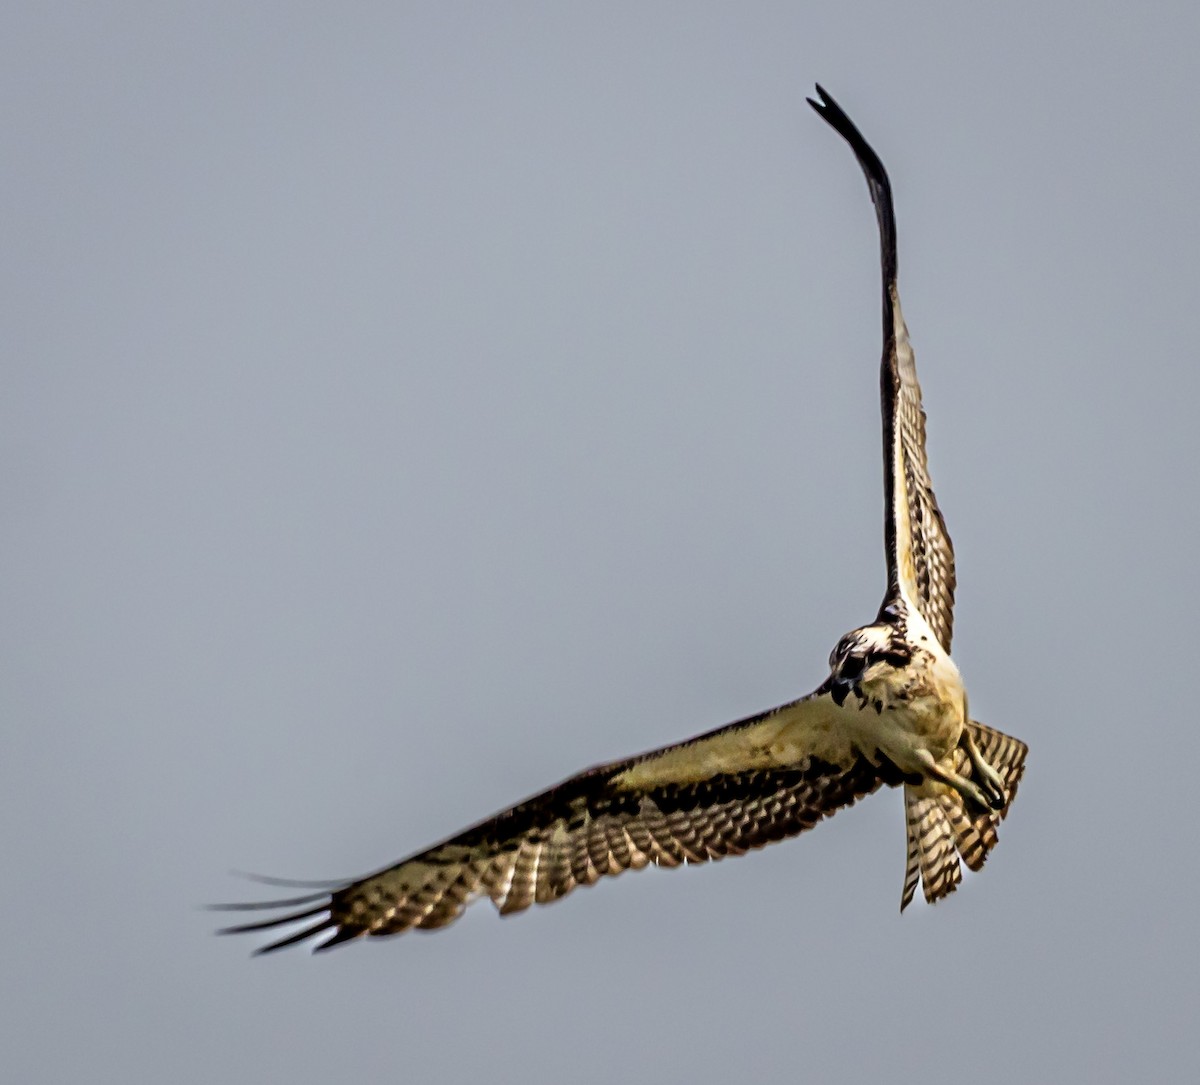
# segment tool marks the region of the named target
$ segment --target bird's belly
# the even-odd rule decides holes
[[[905,772],[923,772],[925,761],[922,750],[939,763],[957,746],[966,717],[966,698],[957,670],[951,662],[949,667],[937,667],[913,673],[900,672],[903,682],[865,684],[862,698],[849,698],[846,704],[851,741],[868,757],[876,760],[881,753]]]
[[[863,754],[876,762],[883,755],[905,772],[923,774],[928,764],[920,751],[927,751],[936,763],[942,761],[957,745],[962,729],[962,715],[945,710],[944,706],[910,706],[877,715],[870,707],[860,711],[858,719],[851,723],[851,741]]]

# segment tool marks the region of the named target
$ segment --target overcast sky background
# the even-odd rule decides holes
[[[5,1071],[20,1082],[634,1081],[1185,1081],[1200,1077],[1196,681],[1200,118],[1195,83],[1200,11],[1193,3],[841,3],[831,4],[13,5],[0,44],[3,378],[0,400],[3,914],[8,922],[0,1002]],[[249,960],[255,939],[216,939],[201,902],[257,896],[234,867],[300,878],[367,873],[587,765],[674,740],[808,692],[839,635],[873,617],[883,588],[878,386],[877,230],[862,176],[847,146],[803,104],[816,79],[838,98],[884,158],[897,193],[902,291],[929,409],[931,470],[960,557],[956,650],[976,716],[1030,743],[1025,784],[987,869],[940,906],[898,913],[905,847],[900,795],[879,795],[798,840],[719,865],[629,875],[503,923],[483,904],[448,931]]]

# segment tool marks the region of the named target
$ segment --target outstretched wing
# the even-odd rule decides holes
[[[935,497],[927,466],[925,443],[925,418],[913,352],[899,302],[895,219],[890,184],[882,162],[838,104],[818,85],[819,102],[809,99],[809,103],[851,146],[865,175],[880,225],[884,340],[881,381],[885,471],[885,532],[889,585],[881,613],[899,599],[923,616],[946,651],[950,650],[956,580],[953,547]]]
[[[677,745],[586,771],[389,868],[325,892],[281,901],[214,906],[220,910],[301,909],[261,921],[228,928],[223,933],[253,932],[309,920],[309,925],[257,951],[266,953],[317,935],[329,934],[316,948],[323,949],[363,936],[442,928],[456,920],[470,901],[486,895],[503,915],[562,898],[575,888],[627,870],[717,860],[793,836],[886,783],[901,783],[902,775],[888,762],[877,768],[837,738],[833,722],[840,711],[823,688],[808,697]]]

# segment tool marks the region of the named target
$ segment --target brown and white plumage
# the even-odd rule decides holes
[[[235,911],[298,909],[226,929],[229,934],[306,924],[258,951],[263,953],[320,935],[319,950],[359,937],[441,928],[453,922],[473,899],[488,897],[503,915],[557,900],[578,887],[632,869],[716,860],[794,836],[883,785],[904,785],[908,847],[902,909],[921,881],[930,902],[954,890],[960,878],[959,857],[978,870],[996,843],[996,827],[1008,810],[1023,771],[1025,744],[970,720],[961,679],[949,656],[955,583],[954,553],[931,486],[925,455],[925,415],[897,289],[896,231],[889,181],[878,157],[837,104],[818,86],[819,101],[809,103],[849,142],[863,168],[879,220],[883,276],[884,351],[881,378],[885,474],[885,537],[889,584],[876,622],[843,636],[830,657],[831,676],[807,697],[672,746],[593,768],[373,875],[289,900],[216,906]]]
[[[650,864],[669,867],[724,858],[796,835],[886,783],[898,784],[904,777],[892,764],[875,765],[848,750],[825,749],[832,761],[810,753],[796,757],[788,744],[795,742],[820,750],[821,739],[799,737],[824,726],[840,711],[825,692],[819,693],[686,742],[586,771],[383,871],[331,891],[269,904],[265,907],[312,905],[301,911],[234,928],[236,932],[271,928],[295,921],[314,919],[314,923],[262,950],[277,949],[317,934],[331,933],[317,948],[327,948],[360,935],[436,929],[453,922],[471,900],[485,896],[505,915],[559,899],[579,886]],[[252,911],[261,905],[228,906]]]
[[[946,652],[950,651],[956,578],[953,547],[933,491],[927,463],[925,439],[926,420],[913,354],[899,300],[896,228],[890,182],[880,159],[838,104],[818,86],[821,102],[808,102],[852,147],[864,172],[879,221],[882,276],[883,355],[881,370],[881,396],[885,489],[885,545],[889,586],[883,607],[900,599],[920,612]]]
[[[923,883],[925,898],[931,903],[954,891],[962,878],[958,856],[973,871],[979,871],[998,840],[997,828],[1015,797],[1027,750],[1025,743],[971,720],[965,725],[972,733],[985,759],[1003,777],[1006,802],[1000,810],[987,809],[969,812],[961,795],[949,786],[928,784],[904,787],[907,842],[906,865],[901,902],[902,911],[910,903],[919,882]],[[960,747],[954,753],[955,771],[968,776],[972,771],[967,754]]]

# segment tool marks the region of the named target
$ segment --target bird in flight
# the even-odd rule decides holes
[[[302,928],[256,950],[264,954],[321,935],[314,949],[327,949],[356,938],[446,927],[476,898],[488,897],[503,916],[560,899],[579,886],[651,864],[670,867],[734,856],[798,834],[884,785],[903,787],[908,847],[900,910],[909,904],[919,882],[930,904],[954,891],[961,878],[960,859],[977,871],[997,842],[997,829],[1016,793],[1028,748],[1022,742],[970,719],[964,684],[950,653],[956,575],[953,548],[932,489],[925,453],[925,413],[897,288],[896,230],[889,179],[879,158],[840,106],[818,85],[810,105],[851,146],[866,177],[880,228],[883,329],[881,380],[885,494],[886,595],[874,621],[843,636],[831,652],[829,676],[809,695],[683,742],[590,769],[372,875],[346,883],[293,883],[322,891],[289,899],[213,906],[227,911],[286,910],[265,919],[227,928],[220,933],[251,933],[304,923]]]

